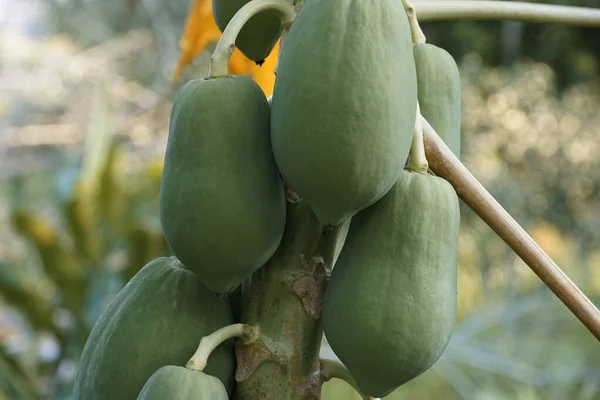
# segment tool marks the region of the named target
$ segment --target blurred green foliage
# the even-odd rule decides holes
[[[54,189],[56,193],[57,220],[40,215],[27,199],[27,177],[18,177],[6,183],[11,229],[24,240],[27,253],[13,263],[0,265],[0,285],[2,301],[20,311],[25,318],[20,328],[35,333],[47,332],[58,347],[55,355],[46,360],[34,358],[31,372],[25,372],[21,367],[26,363],[21,354],[4,350],[0,355],[0,367],[8,371],[6,377],[7,383],[0,386],[8,398],[68,398],[73,375],[69,373],[64,381],[47,379],[59,375],[60,368],[77,362],[88,334],[109,301],[146,262],[170,252],[156,223],[157,215],[149,215],[141,209],[149,204],[153,211],[157,209],[160,176],[152,164],[140,176],[130,177],[139,184],[133,185],[121,174],[122,146],[114,141],[107,127],[106,92],[99,91],[92,114],[82,159],[80,163],[64,166],[57,174]],[[32,276],[37,266],[38,273]]]

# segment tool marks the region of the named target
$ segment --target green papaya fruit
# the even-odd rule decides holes
[[[236,39],[235,45],[245,56],[259,64],[261,64],[271,52],[282,33],[283,27],[280,18],[273,14],[268,12],[260,12],[249,19],[239,33]],[[214,19],[221,32],[223,32],[233,17],[249,0],[212,0],[212,7]]]
[[[160,193],[160,217],[164,235],[174,255],[188,268],[195,272],[210,290],[220,293],[232,292],[239,284],[267,261],[277,249],[284,231],[286,210],[284,189],[270,148],[269,107],[263,92],[255,82],[244,76],[192,80],[182,88],[175,101],[172,111]]]
[[[311,0],[304,3],[287,35],[283,52],[279,61],[272,102],[272,117],[271,121],[273,152],[284,181],[309,204],[322,224],[336,226],[385,195],[397,179],[408,157],[415,122],[417,98],[416,76],[410,30],[407,17],[401,2],[394,0]]]
[[[461,112],[462,108],[461,85],[459,71],[455,61],[451,55],[445,50],[432,44],[420,43],[413,46],[417,75],[418,98],[421,113],[449,147],[456,156],[460,157],[461,143]]]
[[[175,257],[163,257],[154,260],[144,266],[115,297],[94,326],[83,351],[75,383],[73,400],[136,399],[148,378],[159,368],[165,365],[184,365],[194,353],[201,338],[233,322],[227,299],[219,297],[207,289],[196,275],[183,267]],[[205,372],[219,378],[227,388],[232,387],[235,364],[232,343],[221,344],[211,355]]]
[[[353,217],[346,243],[334,269],[324,297],[322,313],[323,329],[331,348],[348,369],[364,393],[376,397],[383,397],[425,371],[436,362],[446,348],[452,333],[456,313],[457,255],[459,220],[458,197],[450,184],[439,177],[404,171],[390,192],[375,204]]]
[[[143,387],[136,400],[228,400],[228,394],[222,382],[217,378],[202,372],[196,372],[180,366],[167,365],[160,368],[152,374]]]

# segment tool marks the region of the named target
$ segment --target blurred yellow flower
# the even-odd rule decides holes
[[[181,55],[174,76],[175,79],[180,79],[183,69],[192,62],[192,60],[205,50],[208,45],[219,40],[221,33],[214,20],[212,10],[212,0],[194,0],[194,3],[186,21],[184,31],[180,40]],[[267,97],[272,94],[275,77],[274,71],[276,64],[279,45],[279,41],[271,53],[266,59],[262,66],[258,66],[251,60],[246,57],[236,48],[229,63],[230,72],[235,75],[247,75],[257,82]]]

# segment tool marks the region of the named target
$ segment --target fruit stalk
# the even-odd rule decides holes
[[[552,291],[587,328],[596,338],[600,341],[600,312],[596,307],[577,286],[510,215],[494,198],[460,161],[437,134],[425,118],[421,117],[424,135],[425,149],[432,171],[437,175],[447,180],[455,189],[460,198],[491,228],[496,232]]]
[[[414,44],[422,43],[426,43],[426,38],[419,24],[417,14],[415,8],[410,0],[402,0],[402,3],[406,12],[409,21],[411,32],[412,40]]]
[[[252,0],[241,8],[230,21],[223,33],[211,57],[209,67],[209,78],[225,77],[230,75],[228,67],[230,58],[235,48],[235,41],[241,29],[251,17],[263,11],[270,11],[281,19],[284,27],[290,24],[295,17],[295,12],[294,8],[288,1],[282,0]]]
[[[306,202],[288,195],[286,228],[280,247],[267,264],[252,276],[250,290],[242,317],[244,323],[259,327],[260,331],[259,337],[251,344],[237,343],[236,354],[238,365],[236,373],[237,389],[237,399],[291,400],[319,399],[321,389],[319,355],[322,336],[321,321],[321,306],[327,280],[325,260],[329,258],[325,253],[330,253],[323,242],[335,243],[329,236],[337,234],[337,230],[323,229]]]
[[[207,336],[203,336],[196,351],[186,365],[186,368],[195,371],[202,372],[206,366],[210,355],[218,345],[232,338],[239,338],[245,343],[251,343],[258,335],[258,330],[252,326],[239,323],[226,326]]]
[[[356,390],[361,396],[365,400],[374,400],[378,399],[370,396],[364,395],[360,390],[356,382],[347,369],[342,363],[338,361],[325,359],[322,359],[319,361],[320,365],[320,371],[323,382],[327,382],[334,378],[340,379],[346,382]]]
[[[536,23],[561,23],[580,26],[600,27],[600,9],[580,7],[552,5],[506,1],[472,0],[435,0],[421,1],[417,0],[415,4],[421,22],[452,20],[511,20]]]
[[[423,140],[423,134],[421,121],[420,116],[420,110],[418,102],[417,105],[417,112],[415,121],[415,125],[413,139],[410,151],[410,159],[407,168],[412,171],[425,174],[428,170],[429,167],[425,152]]]

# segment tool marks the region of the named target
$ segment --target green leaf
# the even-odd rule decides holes
[[[68,225],[79,252],[93,265],[97,265],[103,254],[103,243],[100,228],[100,197],[103,173],[107,168],[110,158],[112,141],[112,137],[109,127],[109,96],[104,87],[99,86],[95,94],[94,105],[88,128],[81,171],[77,182],[69,199],[65,205],[65,209]]]
[[[7,358],[6,353],[2,350],[0,357],[0,400],[3,394],[7,399],[34,400],[39,398],[39,394],[36,385],[33,380],[23,373],[23,371],[12,361]]]
[[[81,267],[73,253],[65,246],[59,240],[58,234],[54,228],[47,220],[37,217],[32,216],[22,211],[14,211],[11,216],[11,220],[14,228],[17,232],[32,242],[39,254],[44,270],[52,280],[60,286],[66,286],[79,285],[82,280],[83,273]]]

